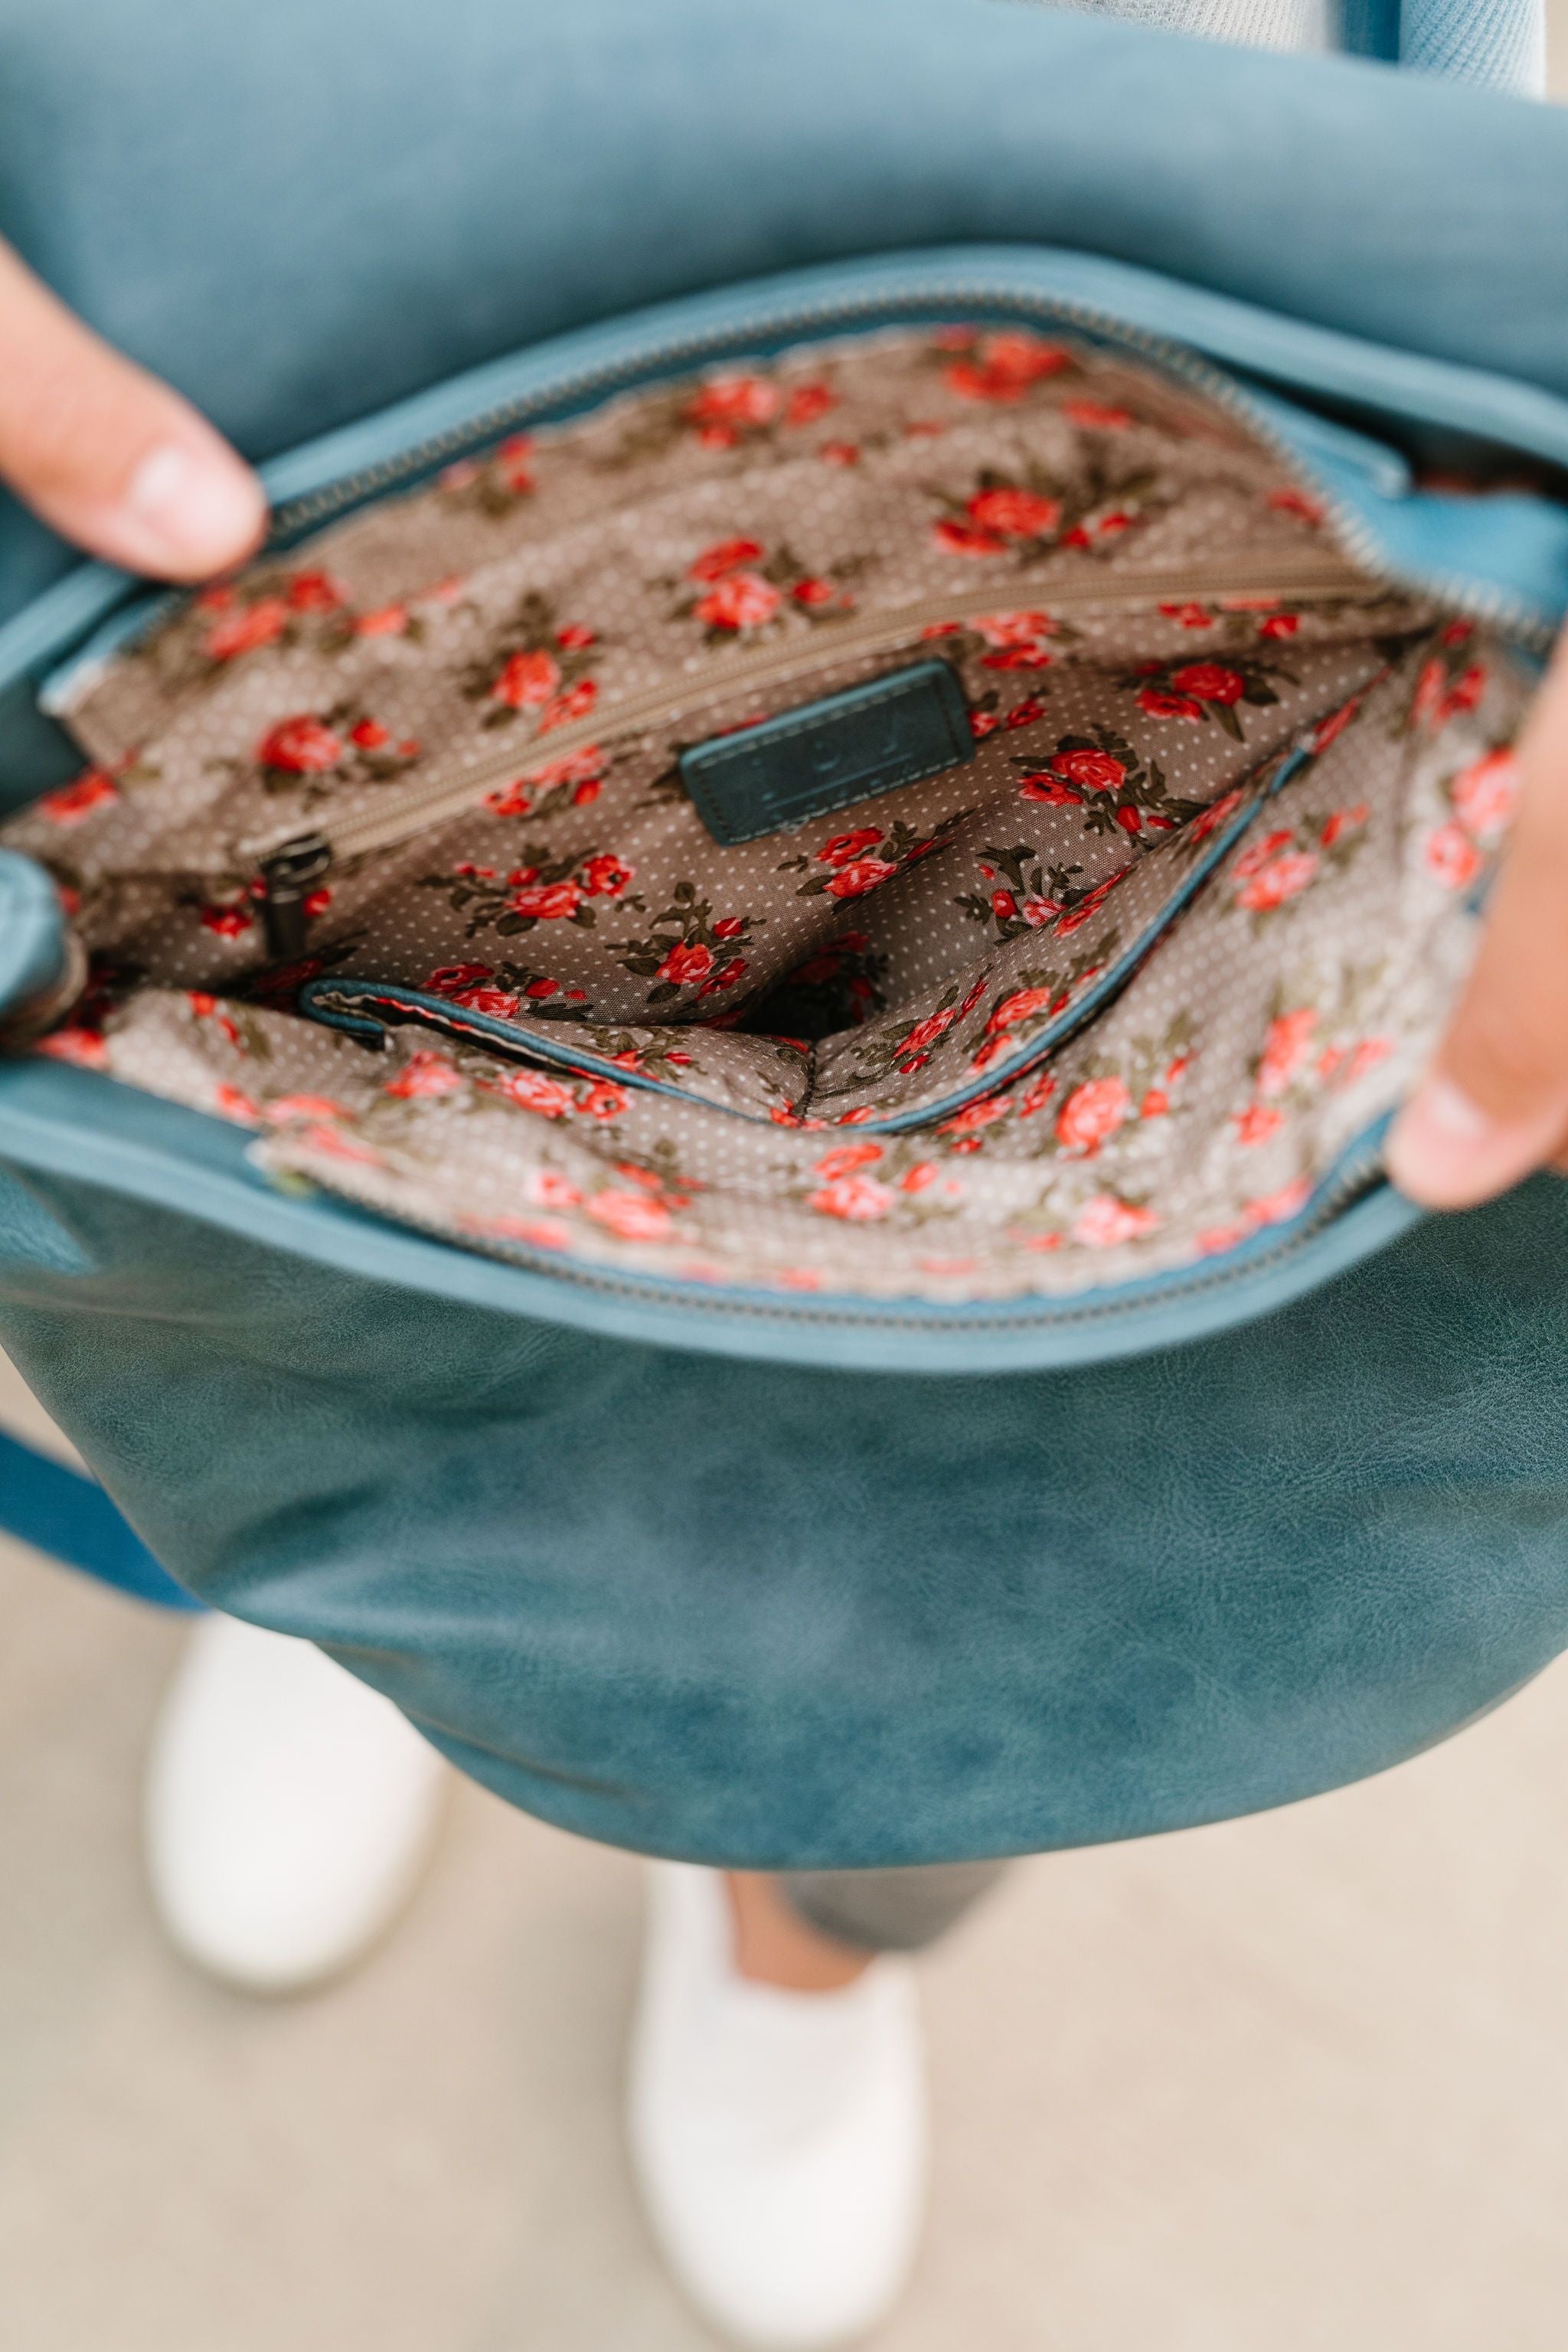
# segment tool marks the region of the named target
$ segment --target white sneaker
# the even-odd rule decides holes
[[[900,2292],[916,2250],[924,2201],[927,2132],[924,2072],[913,1973],[910,1961],[884,1955],[845,1990],[801,1993],[754,1984],[735,1971],[731,1903],[720,1874],[684,1864],[653,1865],[648,1941],[631,2058],[628,2119],[632,2158],[653,2229],[675,2276],[710,2321],[738,2343],[780,2352],[816,2352],[860,2335],[886,2314]]]
[[[195,1626],[163,1710],[151,1757],[145,1800],[146,1852],[154,1902],[172,1942],[193,1963],[230,1984],[258,1993],[295,1992],[332,1975],[360,1956],[404,1904],[429,1852],[446,1770],[442,1759],[387,1699],[369,1689],[308,1642],[264,1632],[230,1617],[211,1616]]]

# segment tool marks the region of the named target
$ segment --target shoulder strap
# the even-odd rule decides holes
[[[1537,96],[1544,91],[1545,44],[1543,0],[1342,0],[1342,44],[1353,53],[1488,87]]]

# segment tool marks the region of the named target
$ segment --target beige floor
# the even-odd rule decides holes
[[[942,2136],[932,2230],[914,2291],[883,2352],[1562,2352],[1568,2330],[1568,1673],[1561,1669],[1465,1738],[1379,1781],[1255,1822],[1034,1864],[925,1970]],[[10,1549],[0,1573],[0,2344],[14,2352],[679,2352],[709,2344],[658,2274],[632,2202],[617,2135],[616,2079],[637,1939],[636,1865],[536,1826],[468,1787],[456,1788],[440,1860],[414,1912],[359,1978],[312,2001],[253,2006],[195,1980],[159,1946],[137,1873],[138,1764],[178,1628]]]

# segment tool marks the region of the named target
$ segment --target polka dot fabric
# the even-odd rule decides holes
[[[627,399],[531,441],[514,440],[186,605],[144,645],[79,686],[70,716],[95,765],[5,832],[56,875],[95,964],[90,991],[42,1048],[258,1128],[264,1163],[482,1248],[740,1286],[954,1301],[1059,1293],[1189,1264],[1299,1213],[1324,1169],[1396,1098],[1431,1047],[1470,950],[1470,898],[1507,822],[1522,678],[1468,624],[1355,573],[1300,487],[1226,414],[1138,364],[1026,334],[953,331],[845,342]],[[945,772],[735,848],[710,839],[679,782],[685,745],[932,657],[951,663],[968,708],[975,756]],[[268,961],[248,842],[358,821],[484,760],[484,789],[323,877],[302,962]],[[320,1024],[369,998],[392,1024],[383,1053]]]

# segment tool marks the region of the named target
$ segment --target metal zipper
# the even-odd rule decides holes
[[[982,284],[955,283],[803,306],[757,317],[749,332],[777,336],[908,320],[911,309],[925,315],[961,309],[1068,325],[1152,361],[1235,419],[1313,494],[1331,520],[1363,588],[1382,584],[1431,595],[1451,609],[1499,626],[1536,650],[1549,650],[1553,633],[1537,613],[1504,593],[1445,574],[1422,573],[1392,565],[1373,533],[1263,412],[1222,371],[1183,347],[1083,303]],[[277,509],[268,545],[284,544],[374,495],[389,493],[474,446],[571,404],[596,401],[747,344],[748,331],[734,323],[652,346],[616,362],[578,371],[293,500]],[[235,863],[257,872],[270,951],[276,959],[297,960],[309,932],[303,875],[318,882],[334,861],[397,841],[404,809],[415,809],[421,824],[451,803],[457,814],[517,765],[514,750],[474,764],[452,786],[434,782],[328,835],[316,831],[238,845]],[[562,756],[605,732],[603,718],[552,731],[552,753]],[[931,609],[931,618],[955,617],[993,608],[993,594],[974,604]],[[725,683],[788,674],[786,669],[753,671],[736,663],[725,670]],[[647,718],[635,700],[616,715],[619,732]],[[886,617],[889,628],[918,626],[922,607]],[[818,632],[802,663],[814,666],[826,633]],[[684,698],[698,698],[689,680]]]
[[[468,420],[275,508],[268,547],[281,547],[377,494],[391,492],[521,425],[548,422],[565,410],[659,381],[684,367],[753,350],[758,337],[820,336],[828,331],[917,324],[962,312],[967,320],[986,314],[1066,325],[1146,358],[1208,398],[1269,449],[1321,502],[1345,546],[1372,578],[1440,600],[1458,612],[1498,626],[1536,650],[1550,651],[1556,629],[1535,607],[1495,587],[1479,587],[1464,576],[1394,565],[1373,533],[1272,420],[1222,369],[1183,345],[1072,298],[1028,293],[990,280],[956,280],[882,288],[874,295],[760,310],[746,326],[734,321],[652,344],[620,360],[571,372],[527,394],[499,403]],[[147,616],[149,627],[183,597],[176,592]]]
[[[1122,987],[1271,801],[1297,774],[1310,753],[1310,730],[1275,759],[1273,772],[1248,806],[1214,835],[1201,858],[1167,895],[1156,913],[1082,999],[1036,1034],[1017,1058],[914,1109],[859,1121],[858,1132],[868,1136],[894,1135],[928,1129],[974,1099],[1012,1087],[1044,1058],[1072,1039]],[[679,1085],[626,1070],[570,1043],[572,1024],[563,1024],[566,1035],[555,1037],[508,1029],[497,1019],[464,1023],[437,1001],[432,1009],[448,1015],[445,1033],[468,1036],[525,1063],[614,1078],[620,1084],[687,1101],[701,1100]],[[342,994],[343,982],[311,982],[300,1000],[314,1018],[318,1004],[343,1017],[346,1028],[365,1000]],[[406,1000],[418,992],[402,992],[391,983],[373,1003],[368,1025],[375,1022],[375,1002],[419,1018]],[[767,1126],[770,1115],[713,1101],[706,1106],[720,1115]],[[808,1109],[810,1087],[792,1108],[802,1115]],[[304,877],[301,887],[308,889],[317,876],[314,869]],[[383,1024],[380,1043],[391,1042]]]
[[[954,280],[948,285],[883,289],[875,296],[763,312],[745,329],[736,322],[644,349],[634,356],[567,375],[488,412],[278,508],[268,545],[284,545],[378,492],[392,492],[464,452],[531,421],[543,422],[570,404],[604,398],[688,366],[746,350],[749,341],[903,323],[954,312],[1058,323],[1149,359],[1237,421],[1312,493],[1365,581],[1428,595],[1454,611],[1502,629],[1527,648],[1547,652],[1555,632],[1534,608],[1505,592],[1447,573],[1392,564],[1372,530],[1225,373],[1190,351],[1086,303],[1028,294],[992,282]],[[1383,1120],[1352,1150],[1309,1221],[1273,1250],[1240,1267],[1207,1269],[1187,1286],[1202,1293],[1267,1271],[1298,1254],[1380,1177]],[[564,1260],[515,1250],[495,1253],[525,1260],[556,1278],[646,1301],[649,1287],[576,1269]],[[867,1315],[826,1314],[794,1302],[749,1309],[700,1288],[694,1293],[710,1311],[762,1313],[838,1326],[874,1318]],[[1091,1307],[1042,1307],[1042,1320],[1101,1320],[1141,1312],[1142,1300],[1110,1297]]]
[[[545,740],[536,733],[524,743],[487,750],[480,744],[458,771],[429,778],[331,827],[254,839],[236,845],[235,865],[258,874],[270,950],[275,958],[296,960],[306,944],[308,895],[337,863],[388,848],[477,804]],[[651,729],[687,709],[743,687],[775,684],[858,653],[896,648],[926,625],[974,618],[996,608],[996,589],[964,597],[942,596],[815,629],[809,639],[703,665],[670,686],[662,684],[628,698],[614,709],[549,731],[550,759],[564,758],[581,746]],[[1052,613],[1117,609],[1158,602],[1250,593],[1297,604],[1376,592],[1378,584],[1332,551],[1289,572],[1241,565],[1204,571],[1125,572],[1091,585],[1040,593]]]
[[[514,1243],[468,1234],[462,1245],[567,1285],[646,1307],[677,1286],[689,1291],[680,1307],[732,1318],[822,1327],[830,1330],[871,1328],[960,1335],[1016,1328],[1019,1318],[1005,1300],[990,1314],[983,1307],[959,1317],[899,1303],[864,1301],[854,1307],[736,1291],[727,1294],[710,1283],[687,1285],[655,1276],[641,1279]],[[1099,1325],[1266,1276],[1294,1258],[1383,1180],[1383,1142],[1391,1120],[1386,1114],[1349,1145],[1303,1221],[1273,1245],[1238,1265],[1212,1261],[1178,1270],[1156,1299],[1093,1292],[1041,1299],[1033,1320],[1069,1328]],[[433,1217],[378,1208],[375,1213],[450,1245],[451,1232]],[[314,1189],[318,1180],[289,1171],[289,1181]]]

